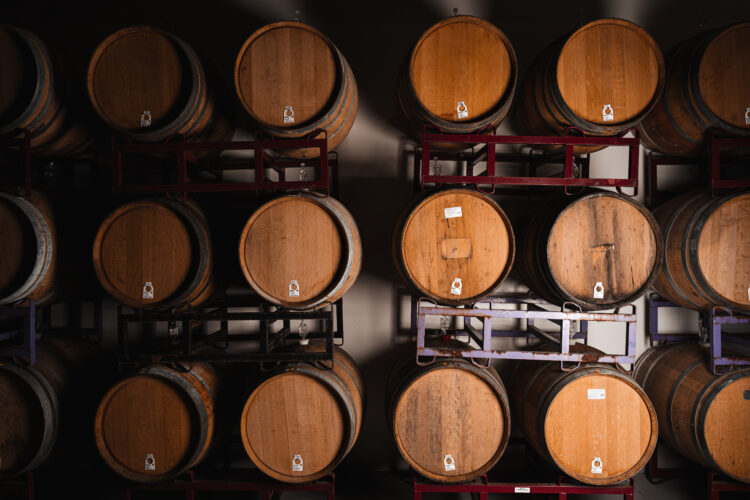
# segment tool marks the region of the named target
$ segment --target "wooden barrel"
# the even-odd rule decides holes
[[[645,146],[669,155],[682,156],[696,155],[704,151],[706,132],[712,128],[719,128],[736,135],[750,136],[750,88],[747,84],[748,72],[750,65],[750,22],[743,22],[699,35],[679,45],[668,54],[666,85],[659,101],[639,126],[640,136]]]
[[[218,375],[210,365],[205,363],[192,363],[190,368],[181,366],[177,369],[161,365],[152,365],[123,380],[109,390],[101,402],[96,414],[94,432],[99,453],[110,468],[123,477],[137,482],[154,482],[174,477],[200,463],[205,457],[213,443],[215,430],[217,396],[220,384]]]
[[[713,199],[708,193],[700,191],[684,194],[656,208],[654,214],[661,227],[665,251],[664,263],[653,286],[659,294],[676,304],[690,308],[706,310],[716,306],[721,306],[750,315],[750,259],[746,258],[750,243],[750,193],[744,192]]]
[[[463,189],[450,189],[436,192],[420,198],[408,208],[395,230],[393,241],[393,259],[403,280],[419,293],[438,302],[455,305],[472,303],[493,292],[506,278],[513,264],[515,245],[512,227],[502,208],[488,196],[473,190]]]
[[[208,225],[203,214],[197,206],[191,202],[184,203],[163,199],[149,199],[136,201],[123,205],[110,214],[101,225],[94,241],[93,262],[98,279],[107,292],[123,303],[135,308],[152,309],[169,309],[189,305],[196,306],[210,298],[215,291],[213,255],[211,238]]]
[[[63,103],[62,84],[56,77],[52,59],[46,45],[35,35],[25,30],[11,26],[0,24],[0,58],[3,62],[3,70],[0,74],[0,135],[11,133],[18,129],[26,129],[30,133],[32,150],[38,155],[73,155],[85,151],[91,144],[89,132],[82,122],[73,119],[70,111]]]
[[[278,306],[295,309],[308,309],[322,307],[339,299],[351,288],[361,271],[362,249],[358,228],[351,214],[339,201],[329,197],[323,198],[307,194],[299,194],[279,197],[265,204],[255,211],[246,223],[241,235],[239,247],[239,259],[242,270],[247,281],[260,296]]]
[[[364,402],[364,384],[356,364],[345,351],[335,346],[332,370],[305,363],[291,364],[259,385],[249,397],[243,409],[240,426],[243,445],[249,457],[262,472],[279,481],[294,483],[313,481],[330,473],[350,451],[357,439],[362,425]],[[315,341],[306,346],[295,346],[294,352],[320,352],[325,350],[325,343]]]
[[[426,366],[417,366],[413,354],[393,368],[386,389],[386,417],[399,451],[408,464],[421,475],[438,482],[451,483],[469,481],[487,472],[501,457],[507,445],[510,432],[510,413],[507,394],[500,378],[494,368],[481,368],[462,358],[444,358]]]
[[[631,302],[644,293],[657,277],[663,254],[663,247],[656,221],[649,211],[633,198],[602,190],[588,190],[576,196],[553,195],[537,203],[518,231],[526,249],[519,255],[518,268],[524,282],[548,301],[559,304],[569,301],[589,310],[614,308]]]
[[[473,16],[454,16],[435,24],[424,33],[413,48],[407,65],[401,71],[397,85],[397,96],[399,105],[415,137],[421,139],[425,123],[450,134],[466,134],[499,124],[506,116],[514,97],[518,72],[515,52],[509,40],[502,31],[488,21]]]
[[[654,403],[660,424],[660,435],[674,450],[695,461],[745,483],[750,483],[750,369],[743,369],[716,376],[708,369],[707,351],[696,344],[680,343],[654,348],[643,354],[636,363],[635,376]]]
[[[658,429],[657,418],[652,404],[643,389],[630,377],[609,364],[585,364],[572,371],[561,371],[559,362],[535,362],[519,361],[514,363],[512,378],[510,384],[510,398],[514,419],[519,425],[528,442],[540,455],[553,463],[568,476],[588,484],[600,485],[617,483],[633,476],[643,467],[652,455],[657,441]],[[601,353],[592,348],[572,346],[570,350],[578,350]]]
[[[150,26],[132,26],[118,31],[106,38],[96,49],[89,63],[87,77],[87,91],[94,109],[100,118],[116,131],[140,141],[157,142],[178,134],[194,139],[221,140],[230,133],[231,127],[218,106],[215,96],[215,79],[207,79],[206,72],[194,50],[185,42],[172,34]]]
[[[236,59],[234,78],[236,91],[244,108],[261,128],[277,138],[306,138],[319,128],[326,132],[317,134],[313,138],[327,138],[329,152],[344,140],[352,126],[358,109],[358,92],[353,73],[342,53],[327,37],[312,27],[302,23],[289,21],[269,24],[256,31],[245,41]],[[296,148],[282,150],[285,155],[297,158],[317,157],[320,151],[315,148]]]
[[[55,222],[52,209],[46,199],[34,192],[30,198],[19,197],[0,192],[0,270],[0,305],[12,304],[24,300],[33,299],[39,304],[50,303],[56,295],[57,245]]]
[[[532,64],[522,84],[517,108],[519,124],[527,132],[540,135],[563,135],[566,127],[573,126],[592,136],[612,136],[633,127],[653,108],[664,85],[664,60],[660,49],[650,35],[637,25],[621,19],[601,19],[587,24],[548,47]],[[593,151],[601,147],[577,147],[576,152]]]

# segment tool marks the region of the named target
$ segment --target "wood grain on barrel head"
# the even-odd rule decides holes
[[[43,427],[42,422],[43,417],[42,408],[31,387],[17,375],[0,367],[0,419],[0,475],[17,470],[27,465],[38,448],[42,438]]]
[[[419,472],[434,477],[445,477],[469,475],[483,467],[495,457],[504,435],[504,430],[508,423],[496,393],[485,381],[468,371],[454,368],[447,368],[429,371],[411,383],[404,391],[396,407],[394,418],[394,434],[400,451],[411,465],[417,467]],[[446,471],[445,463],[446,455],[451,455],[455,466],[455,471]]]
[[[642,287],[653,274],[656,264],[656,238],[653,229],[645,215],[634,206],[616,197],[603,195],[585,198],[572,204],[561,213],[551,230],[547,244],[548,260],[551,273],[563,289],[575,297],[590,303],[603,302],[612,302],[632,294]],[[602,282],[604,299],[594,299],[593,293],[597,282]]]
[[[560,54],[557,67],[557,79],[561,95],[570,109],[584,120],[603,125],[626,122],[634,118],[651,104],[660,82],[660,67],[662,60],[660,50],[654,41],[643,29],[632,23],[617,19],[606,19],[587,24],[572,35],[565,44]],[[610,104],[613,112],[613,121],[604,121],[603,107]]]
[[[746,482],[750,482],[750,375],[732,382],[721,390],[710,403],[706,416],[704,431],[708,451],[715,461],[720,464],[732,477],[739,478]]]
[[[594,374],[581,377],[567,384],[554,398],[548,410],[545,422],[545,438],[550,455],[566,473],[586,481],[613,477],[627,472],[643,460],[655,431],[649,409],[641,394],[621,378]],[[592,472],[592,463],[597,457],[601,460],[602,472],[598,474]],[[589,389],[599,392],[603,390],[603,399],[589,399]]]
[[[503,33],[490,23],[478,18],[467,16],[459,16],[447,19],[433,26],[421,38],[412,52],[410,67],[410,75],[415,94],[423,106],[433,114],[447,121],[471,121],[492,111],[504,97],[511,82],[511,75],[515,68],[515,59],[511,57],[509,42]],[[467,116],[459,119],[457,111],[459,101],[465,103]]]
[[[28,70],[24,61],[24,52],[27,52],[12,31],[0,25],[0,58],[3,68],[0,77],[0,129],[7,122],[11,121],[24,109],[20,106],[26,106],[30,104],[31,94],[34,89],[33,81],[27,81]]]
[[[698,83],[701,95],[709,109],[721,120],[729,125],[743,129],[750,130],[750,124],[746,120],[746,113],[750,105],[750,23],[741,23],[724,31],[711,41],[706,48],[700,63],[700,67],[698,75]]]
[[[27,277],[31,270],[29,265],[23,265],[27,259],[26,251],[36,253],[36,248],[28,246],[26,238],[31,229],[23,214],[8,202],[0,198],[0,296],[7,295],[20,285],[19,280]],[[33,231],[31,237],[33,238]]]

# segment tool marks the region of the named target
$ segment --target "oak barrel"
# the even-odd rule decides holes
[[[660,100],[639,126],[640,136],[646,147],[669,155],[682,156],[696,155],[704,151],[706,143],[706,133],[712,128],[722,129],[735,135],[750,136],[750,88],[747,84],[750,72],[750,22],[744,22],[701,34],[680,44],[668,53],[666,84]]]
[[[253,213],[245,225],[241,235],[239,247],[239,260],[246,280],[263,298],[279,306],[295,309],[309,309],[322,307],[339,299],[349,290],[356,280],[361,269],[362,247],[359,232],[355,221],[347,209],[339,202],[331,197],[323,198],[307,194],[298,194],[279,197],[263,205]]]
[[[663,56],[659,47],[647,32],[631,22],[619,19],[600,19],[587,24],[549,46],[533,62],[521,86],[517,111],[518,122],[526,132],[541,135],[563,135],[568,126],[576,127],[588,135],[599,136],[615,135],[635,126],[654,107],[664,85],[665,71]],[[602,147],[577,147],[575,151],[591,151]]]
[[[343,350],[335,346],[331,370],[305,363],[293,363],[273,375],[256,388],[249,397],[243,409],[240,426],[242,441],[248,456],[262,472],[277,480],[290,483],[313,481],[330,473],[352,449],[361,429],[365,396],[363,381],[355,361]],[[305,347],[301,345],[291,348],[296,352],[320,352],[325,350],[324,342],[314,341]]]
[[[88,130],[82,122],[75,119],[65,102],[63,87],[47,47],[35,34],[10,25],[0,24],[0,58],[3,62],[3,70],[0,74],[0,135],[12,133],[18,129],[26,129],[30,134],[30,145],[34,153],[41,155],[73,155],[85,151],[92,144]]]
[[[234,78],[236,91],[244,108],[261,128],[276,138],[326,138],[329,151],[338,146],[345,138],[354,123],[358,106],[358,92],[355,79],[350,67],[342,53],[325,35],[307,24],[289,21],[269,24],[256,31],[244,43],[236,59]],[[282,150],[285,155],[297,158],[310,158],[319,156],[318,148],[295,148]],[[325,132],[314,134],[319,129]]]
[[[146,199],[132,202],[119,207],[102,222],[94,241],[93,262],[98,279],[107,292],[123,303],[135,308],[152,309],[168,309],[189,305],[196,306],[210,298],[215,291],[213,254],[211,237],[208,225],[202,211],[192,202],[178,202],[165,199]]]
[[[582,482],[595,485],[612,484],[628,479],[637,473],[651,457],[657,441],[658,430],[657,417],[652,404],[645,392],[632,378],[610,365],[589,363],[571,371],[562,371],[559,362],[537,362],[515,361],[509,386],[510,398],[514,419],[519,425],[528,442],[540,455],[553,463],[567,475]],[[571,346],[571,351],[600,352],[587,346]]]
[[[657,208],[654,213],[661,227],[665,251],[664,262],[654,286],[660,295],[681,306],[701,310],[707,310],[715,306],[721,306],[750,315],[750,260],[746,251],[750,246],[750,193],[742,192],[722,197],[712,198],[708,192],[698,191],[685,194],[673,199]]]
[[[154,482],[174,477],[200,463],[208,453],[214,440],[218,391],[220,387],[219,376],[210,364],[193,362],[190,366],[169,367],[165,365],[151,365],[126,378],[111,388],[102,400],[96,413],[94,431],[99,453],[110,468],[123,477],[137,482]]]
[[[605,190],[588,190],[575,196],[553,195],[537,203],[518,229],[519,237],[524,243],[524,251],[519,254],[517,267],[525,283],[547,300],[558,304],[569,301],[589,310],[614,308],[631,302],[644,293],[657,277],[663,254],[663,246],[656,221],[649,211],[633,198]]]
[[[518,71],[515,52],[507,36],[490,22],[471,16],[453,16],[432,26],[423,34],[412,49],[408,62],[401,71],[397,85],[397,96],[399,105],[415,137],[421,138],[426,123],[446,133],[465,134],[498,125],[507,115],[515,94]]]
[[[708,368],[708,352],[703,348],[693,343],[679,343],[650,349],[639,358],[635,370],[635,377],[645,390],[654,403],[660,424],[660,435],[674,450],[695,461],[745,483],[750,483],[750,369],[737,370],[715,376]]]
[[[421,294],[438,302],[448,304],[468,304],[478,300],[494,291],[508,275],[514,260],[515,246],[513,230],[505,213],[499,205],[487,195],[468,189],[447,189],[421,197],[408,208],[395,229],[393,240],[393,255],[395,264],[403,280]]]
[[[413,354],[397,364],[391,372],[386,389],[386,418],[393,434],[398,450],[409,465],[420,474],[435,481],[450,483],[469,481],[487,472],[501,457],[507,445],[510,432],[510,413],[508,399],[503,383],[493,368],[482,368],[463,358],[443,358],[426,366],[417,366]]]
[[[32,299],[39,304],[49,303],[56,295],[56,279],[58,247],[57,243],[55,219],[49,202],[36,192],[29,199],[0,192],[0,257],[0,305],[11,304],[24,300]]]

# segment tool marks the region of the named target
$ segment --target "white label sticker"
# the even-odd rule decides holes
[[[455,465],[455,461],[451,455],[450,454],[446,454],[444,458],[444,463],[445,471],[455,471],[456,467]]]
[[[602,474],[602,465],[603,467],[602,461],[600,457],[595,457],[592,462],[591,469],[591,473],[596,474]]]
[[[603,299],[604,297],[604,290],[602,282],[596,282],[593,293],[593,298]]]
[[[747,109],[746,107],[745,118],[745,123],[748,125],[750,125],[750,107],[748,107]]]
[[[614,117],[613,116],[613,109],[611,105],[609,104],[604,105],[602,112],[603,114],[603,121],[613,121]]]
[[[446,219],[462,217],[462,208],[463,207],[460,206],[456,207],[452,207],[444,208],[444,214]]]
[[[144,110],[141,115],[140,120],[140,126],[143,128],[151,126],[152,122],[152,119],[150,110]]]
[[[605,389],[588,389],[587,392],[587,398],[590,400],[604,400],[605,398]]]
[[[294,123],[294,113],[292,107],[293,106],[285,106],[283,114],[283,121],[285,124],[288,123]]]
[[[514,489],[514,493],[530,493],[530,487],[515,487]]]
[[[145,299],[154,299],[154,288],[152,282],[146,282],[143,287],[142,294],[142,298]]]
[[[468,109],[464,101],[459,101],[457,105],[457,113],[458,119],[468,118]]]
[[[289,296],[292,297],[298,297],[300,294],[300,288],[298,282],[295,280],[291,280],[289,286]]]
[[[150,453],[146,455],[145,462],[145,471],[155,471],[156,469],[155,464],[155,460],[153,454],[150,454]]]
[[[295,472],[302,472],[303,470],[303,461],[301,455],[297,454],[296,456],[295,454],[292,463],[292,471]]]
[[[462,283],[460,278],[455,278],[451,286],[451,294],[457,295],[461,295]]]

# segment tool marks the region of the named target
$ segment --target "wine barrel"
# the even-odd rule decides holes
[[[653,405],[643,390],[634,380],[611,365],[591,363],[583,365],[572,371],[562,371],[559,362],[534,363],[519,361],[514,363],[509,393],[513,414],[528,442],[540,455],[553,463],[568,476],[588,484],[600,485],[617,483],[635,475],[651,457],[657,441],[658,425]],[[600,352],[586,346],[571,346],[571,351]]]
[[[56,295],[57,245],[54,215],[48,201],[35,192],[28,199],[0,192],[0,270],[0,305],[11,304],[24,300],[33,299],[38,304],[50,303]]]
[[[521,86],[517,108],[519,124],[526,132],[541,135],[562,135],[569,126],[576,127],[588,135],[599,136],[615,135],[635,126],[654,106],[664,86],[665,71],[662,53],[655,41],[639,26],[621,19],[600,19],[587,24],[553,44],[540,54],[532,64]],[[576,152],[593,151],[602,147],[576,147]]]
[[[417,366],[413,354],[393,368],[386,389],[386,417],[399,451],[408,464],[421,475],[435,481],[450,483],[469,481],[487,472],[501,457],[507,445],[510,431],[510,413],[507,394],[500,378],[493,368],[482,368],[463,358],[444,358],[426,366]],[[465,349],[471,348],[464,344]]]
[[[750,260],[746,257],[750,243],[750,193],[744,192],[713,199],[708,193],[700,191],[684,194],[656,208],[654,214],[661,227],[665,251],[664,263],[653,286],[659,294],[676,304],[693,309],[706,310],[718,305],[750,315]]]
[[[279,197],[261,206],[248,220],[242,232],[239,247],[239,258],[243,273],[247,281],[263,298],[276,305],[294,309],[309,309],[322,307],[339,299],[351,288],[360,273],[362,254],[361,242],[357,225],[349,211],[339,202],[331,197],[323,198],[307,194],[299,194]]]
[[[259,29],[246,40],[237,56],[234,75],[235,89],[244,108],[262,129],[277,138],[326,138],[329,151],[338,146],[350,131],[356,116],[358,105],[358,90],[352,71],[343,55],[327,37],[312,27],[302,23],[289,21],[270,24]],[[296,158],[310,158],[319,156],[318,148],[294,148],[282,150],[284,154]],[[312,135],[318,128],[325,132]]]
[[[650,349],[639,358],[635,370],[635,377],[645,390],[654,403],[660,424],[660,436],[675,450],[688,458],[745,483],[750,483],[750,369],[736,370],[716,376],[708,370],[707,351],[696,344],[680,343]]]
[[[490,197],[476,191],[465,189],[449,189],[436,192],[420,198],[409,207],[396,227],[393,239],[393,256],[395,264],[403,280],[419,293],[438,302],[455,305],[472,303],[491,293],[502,283],[509,273],[514,259],[515,247],[513,231],[510,222],[501,207]]]
[[[110,214],[101,225],[94,241],[93,262],[98,279],[107,292],[123,303],[135,308],[152,309],[169,309],[189,305],[196,306],[210,298],[215,291],[212,244],[208,225],[200,209],[193,202],[182,203],[164,199],[149,199],[131,202],[120,207]]]
[[[95,437],[99,453],[110,468],[123,477],[137,482],[154,482],[174,477],[200,463],[206,456],[214,440],[217,398],[220,382],[216,371],[207,363],[192,363],[190,367],[171,368],[164,365],[152,365],[123,380],[109,390],[99,405],[95,419]]]
[[[26,129],[30,134],[30,145],[34,153],[41,155],[73,155],[83,152],[91,146],[89,132],[83,123],[72,118],[69,108],[65,106],[61,83],[56,78],[52,59],[46,45],[34,34],[22,29],[8,25],[0,24],[0,58],[3,62],[3,70],[0,76],[0,135],[9,134],[19,129]]]
[[[89,63],[87,75],[87,91],[96,114],[111,127],[120,133],[139,141],[159,142],[178,133],[190,139],[221,140],[230,134],[231,127],[216,99],[215,79],[207,78],[206,72],[194,50],[184,41],[172,34],[150,26],[132,26],[118,31],[107,37],[96,49]]]
[[[666,84],[660,100],[639,126],[640,136],[646,147],[669,155],[688,156],[703,153],[706,145],[706,132],[712,128],[719,128],[736,135],[750,136],[750,89],[747,84],[750,61],[750,22],[742,22],[725,28],[709,31],[684,42],[668,53]]]
[[[81,434],[76,434],[77,429],[65,425],[64,413],[82,408],[73,404],[74,396],[82,394],[91,383],[82,377],[99,352],[90,344],[80,340],[64,339],[45,339],[39,342],[34,366],[16,360],[0,363],[0,400],[2,407],[0,418],[0,479],[4,479],[33,470],[48,462],[55,456],[62,452],[60,443],[72,434],[79,439]],[[75,415],[78,421],[85,420],[81,415]],[[81,446],[81,439],[77,440],[76,446]]]
[[[397,85],[397,97],[401,111],[408,122],[414,137],[421,139],[426,123],[448,134],[466,134],[498,125],[507,115],[515,94],[518,71],[515,52],[507,36],[490,22],[471,16],[454,16],[431,26],[421,37],[413,48],[409,60],[400,73]]]
[[[645,292],[657,277],[663,254],[663,247],[656,221],[649,211],[633,198],[602,190],[588,190],[575,196],[552,195],[535,206],[530,215],[523,220],[519,231],[526,250],[519,255],[518,268],[523,279],[531,289],[553,303],[572,302],[587,310],[608,309],[630,303]]]
[[[330,473],[350,451],[357,439],[362,425],[364,401],[364,384],[356,364],[345,351],[335,346],[331,370],[305,363],[293,363],[269,378],[256,388],[249,397],[243,409],[240,427],[243,445],[249,457],[262,472],[279,481],[296,483],[312,481]],[[307,346],[294,346],[294,352],[321,352],[325,350],[324,342],[314,341]]]

